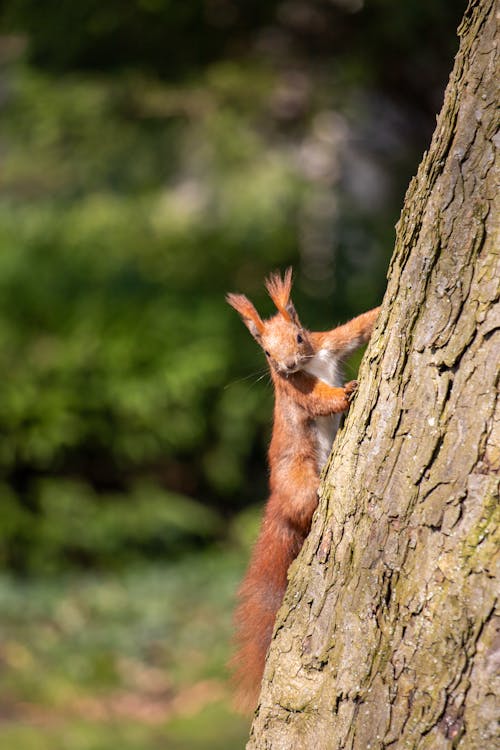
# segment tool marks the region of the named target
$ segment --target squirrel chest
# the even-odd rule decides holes
[[[332,352],[326,349],[321,349],[310,359],[304,369],[307,373],[316,377],[331,386],[336,387],[341,386],[343,376],[338,357]],[[318,460],[317,458],[318,471],[320,472],[324,466],[330,454],[334,438],[339,427],[341,419],[341,414],[331,414],[333,415],[317,417],[314,421],[316,432],[317,452]]]

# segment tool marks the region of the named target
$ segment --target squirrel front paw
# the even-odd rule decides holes
[[[343,386],[346,397],[348,402],[350,403],[354,397],[357,391],[358,387],[358,381],[354,380],[350,381]]]

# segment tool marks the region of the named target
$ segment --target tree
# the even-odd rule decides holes
[[[265,672],[261,696],[248,749],[296,750],[350,748],[487,748],[495,743],[495,656],[498,663],[498,629],[493,582],[497,534],[500,455],[499,411],[497,394],[500,335],[499,297],[500,285],[498,198],[494,179],[499,166],[496,109],[499,52],[495,35],[495,16],[499,8],[494,0],[471,0],[459,30],[461,43],[432,142],[406,194],[380,320],[360,370],[360,389],[328,465],[320,491],[320,504],[302,552],[291,568],[289,587],[279,614]]]

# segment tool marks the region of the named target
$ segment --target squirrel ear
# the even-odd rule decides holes
[[[285,272],[283,280],[278,273],[272,274],[265,282],[266,288],[271,298],[281,315],[287,320],[297,321],[297,315],[294,306],[290,299],[292,283],[292,269],[290,266]]]
[[[264,329],[264,324],[253,304],[244,295],[229,293],[226,296],[226,300],[240,315],[244,323],[247,327],[254,338],[258,338]]]

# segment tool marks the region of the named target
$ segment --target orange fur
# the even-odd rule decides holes
[[[247,326],[251,331],[253,335],[255,335],[254,331],[261,333],[263,329],[264,325],[257,311],[253,305],[244,295],[229,293],[226,296],[226,300],[240,315]]]
[[[292,280],[292,269],[288,268],[286,271],[283,280],[278,273],[272,274],[265,282],[266,288],[271,298],[279,312],[283,315],[286,320],[291,320],[291,316],[289,310],[287,309],[290,299]]]
[[[315,420],[345,411],[357,384],[332,385],[307,372],[308,365],[320,350],[335,361],[367,341],[371,333],[379,308],[362,315],[339,328],[320,333],[310,333],[302,327],[290,299],[292,272],[288,268],[283,280],[275,273],[266,282],[266,287],[278,310],[278,314],[263,322],[252,304],[243,295],[228,295],[227,300],[240,314],[247,326],[266,353],[274,386],[275,400],[273,432],[269,451],[270,493],[260,531],[245,577],[239,591],[239,603],[235,615],[237,651],[232,663],[238,690],[238,702],[242,708],[253,708],[257,700],[267,651],[271,638],[276,614],[281,604],[287,581],[287,569],[299,552],[309,531],[312,517],[317,504],[317,490],[319,478],[318,449]]]

